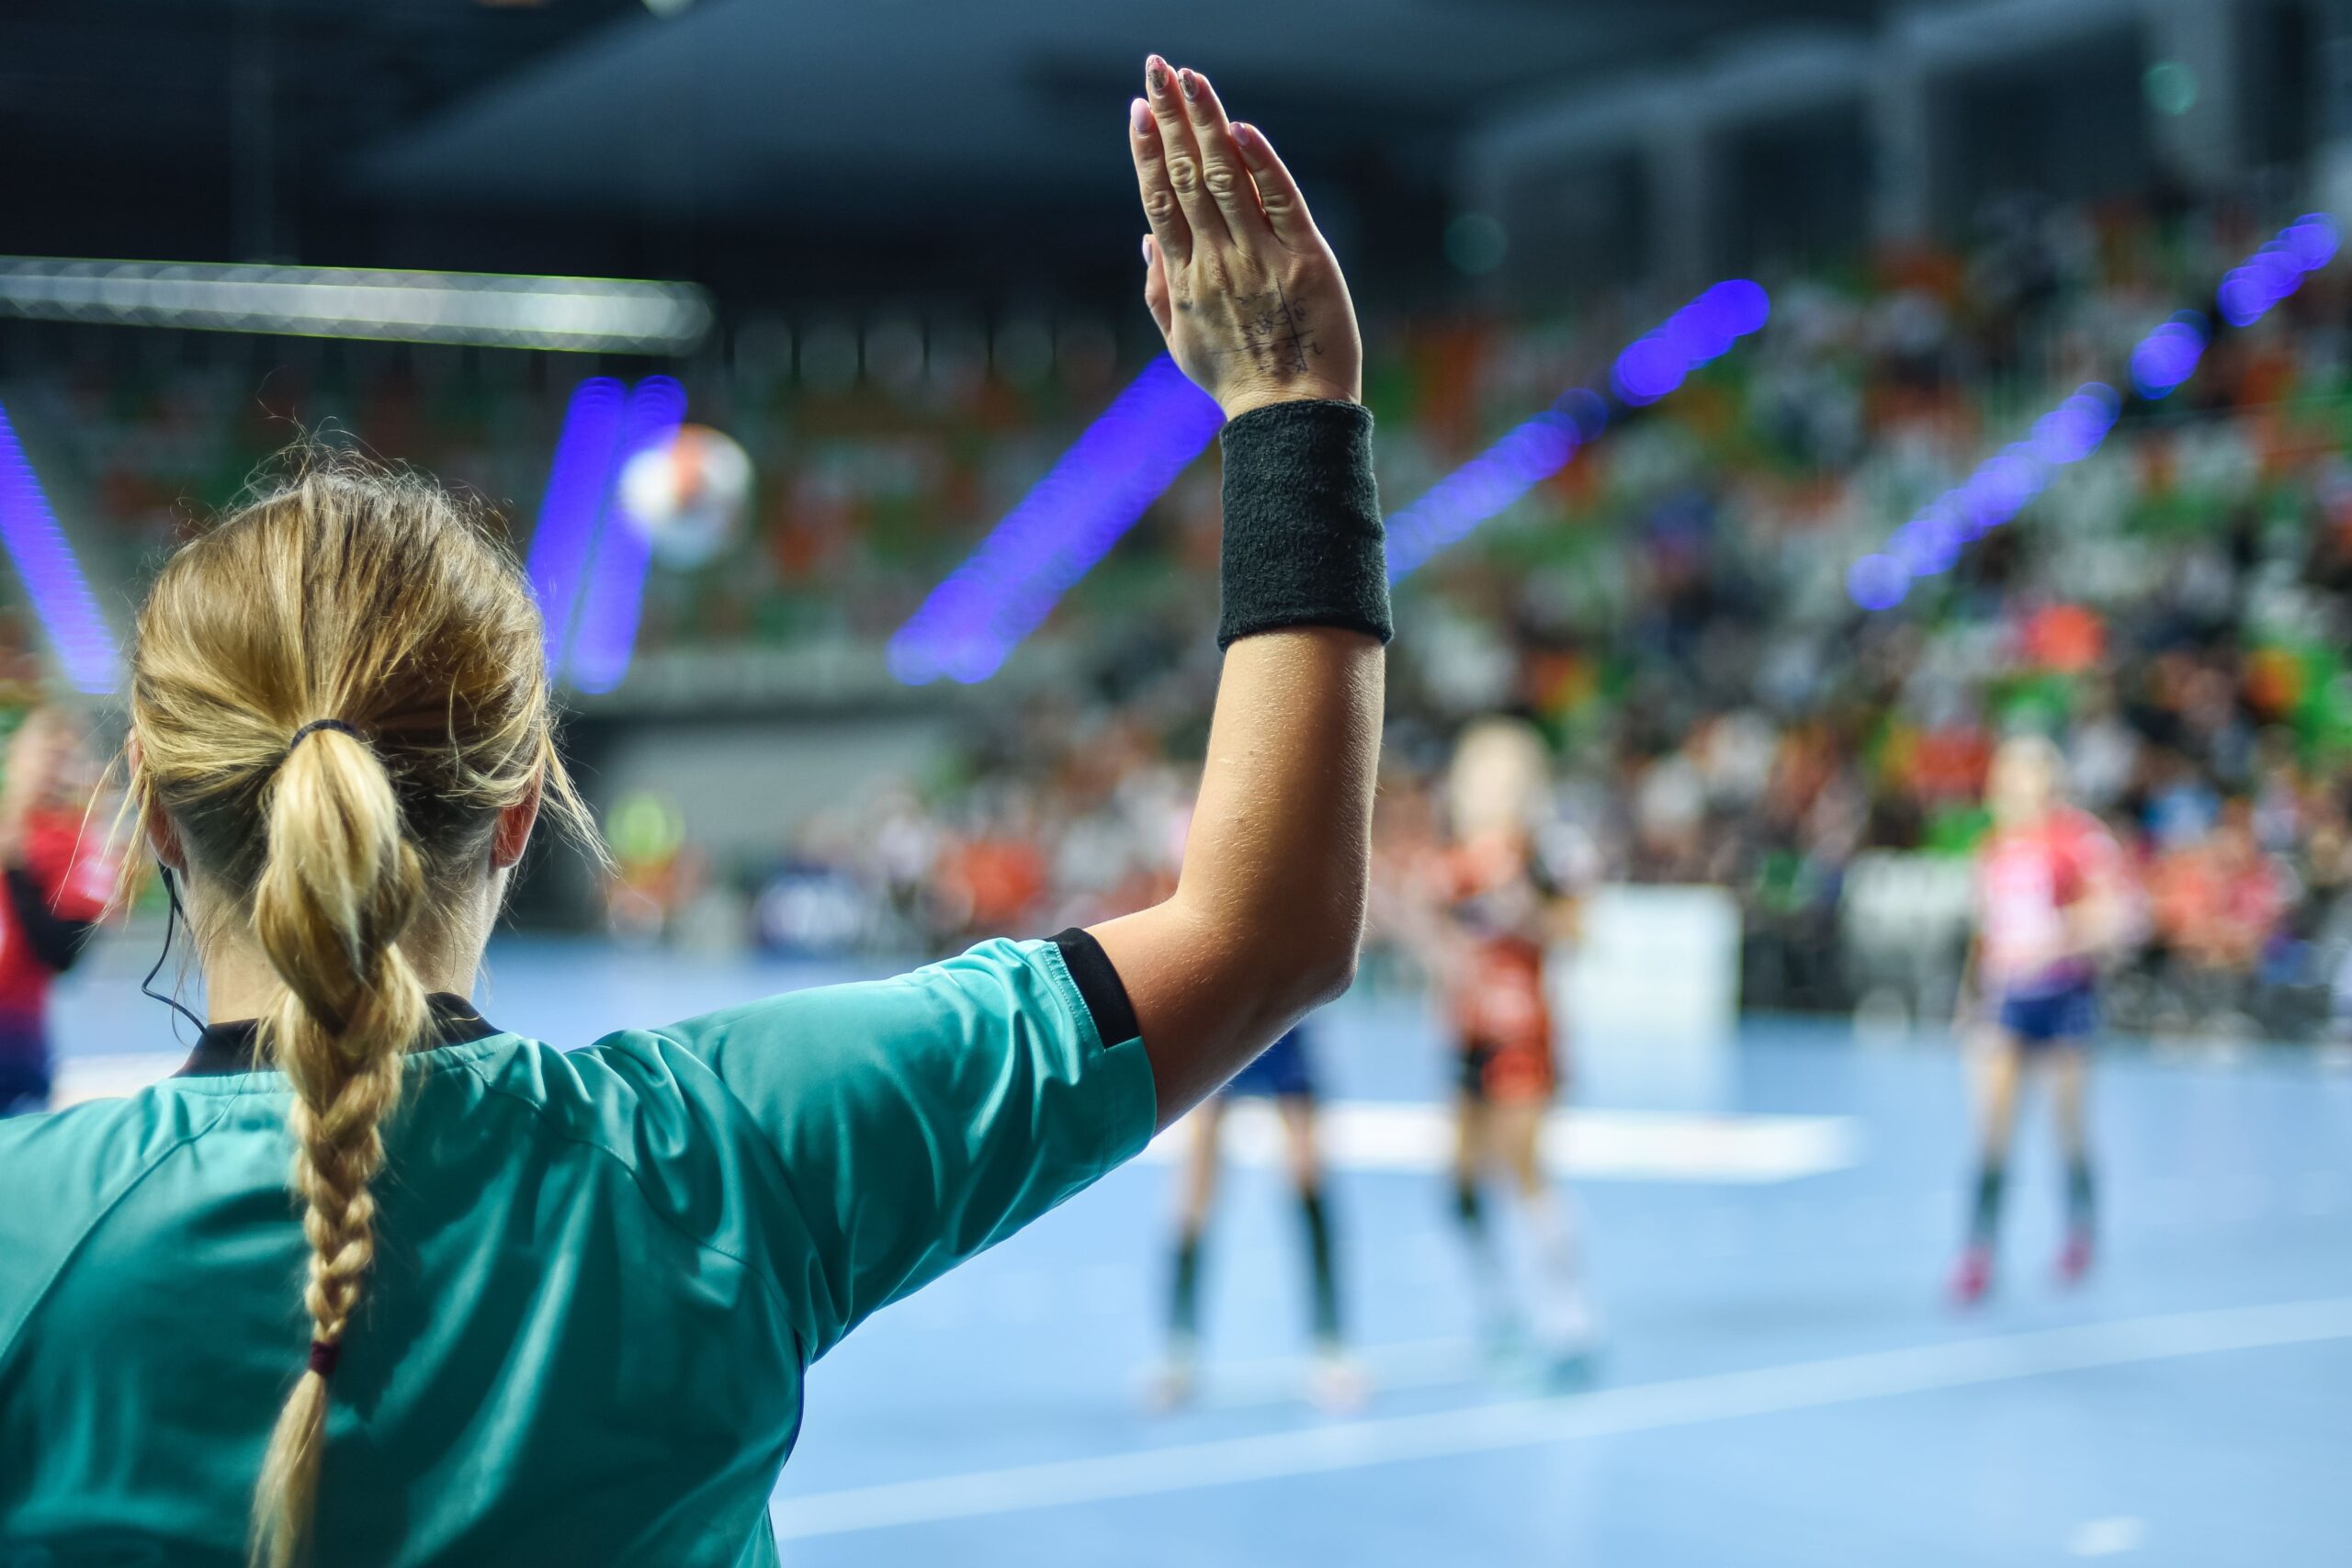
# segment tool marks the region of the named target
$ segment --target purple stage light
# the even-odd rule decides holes
[[[1576,388],[1562,395],[1552,406],[1552,411],[1566,418],[1574,424],[1580,444],[1588,444],[1604,433],[1611,420],[1608,402],[1597,393],[1586,388]]]
[[[1950,570],[1967,542],[2007,522],[2045,490],[2057,468],[2086,457],[2101,445],[2120,413],[2121,399],[2105,383],[2086,383],[2035,423],[2030,439],[2015,443],[1981,463],[1964,482],[1939,497],[1891,535],[1884,551],[1861,558],[1849,572],[1849,595],[1864,609],[1886,609],[1903,601],[1908,581]]]
[[[687,402],[683,387],[673,378],[655,375],[639,382],[628,398],[611,468],[600,494],[603,517],[582,588],[569,665],[572,683],[586,693],[600,694],[615,689],[625,676],[631,661],[641,614],[644,584],[650,561],[650,537],[616,516],[620,502],[614,490],[621,468],[632,456],[672,440],[684,418]]]
[[[1689,355],[1663,331],[1645,335],[1621,353],[1612,369],[1612,383],[1619,396],[1627,403],[1641,406],[1656,400],[1678,388],[1687,374],[1690,362]]]
[[[2222,317],[2233,326],[2244,327],[2249,325],[2266,312],[2275,301],[2263,294],[2257,282],[2241,270],[2234,270],[2226,276],[2217,291],[2216,305]]]
[[[968,684],[993,676],[1017,644],[1044,621],[1062,594],[1099,561],[1214,437],[1223,423],[1222,411],[1163,354],[1152,362],[891,638],[887,654],[894,676],[911,685],[945,676]]]
[[[2165,398],[2194,373],[2207,343],[2204,320],[2184,311],[2154,329],[2135,346],[2130,361],[2130,375],[2135,392],[2151,401]]]
[[[1900,604],[1908,592],[1909,576],[1902,563],[1890,555],[1875,553],[1860,558],[1849,570],[1847,584],[1850,599],[1860,608],[1871,611],[1887,610]]]
[[[2217,306],[2223,318],[2235,327],[2250,326],[2299,287],[2305,276],[2332,259],[2340,244],[2340,231],[2333,218],[2315,212],[2296,220],[2226,276],[2217,290]]]
[[[1901,525],[1889,539],[1886,553],[1895,560],[1908,578],[1916,579],[1939,574],[1951,569],[1957,561],[1962,544],[1957,530],[1939,515],[1925,514]]]
[[[1713,300],[1729,333],[1734,337],[1748,335],[1760,329],[1769,321],[1770,307],[1769,295],[1762,286],[1749,279],[1735,278],[1721,282],[1710,288],[1705,297]]]
[[[525,567],[544,620],[546,656],[550,674],[560,667],[572,631],[584,571],[614,475],[624,400],[623,385],[615,378],[600,377],[582,380],[570,399]]]
[[[69,682],[79,692],[96,696],[115,690],[120,671],[120,652],[6,413],[0,408],[0,538]]]
[[[2340,245],[2340,232],[2335,220],[2325,214],[2314,213],[2303,216],[2280,233],[2279,240],[2294,255],[2305,272],[2316,270],[2332,260]]]
[[[1444,479],[1414,503],[1386,518],[1388,573],[1392,582],[1403,578],[1485,521],[1506,509],[1533,487],[1566,466],[1583,442],[1576,422],[1557,412],[1547,412],[1518,425],[1478,456]]]
[[[1715,358],[1729,349],[1736,334],[1717,299],[1703,294],[1672,316],[1661,333],[1681,356],[1686,367]]]
[[[1748,279],[1729,279],[1710,287],[1653,332],[1629,345],[1619,356],[1611,371],[1612,385],[1623,401],[1638,407],[1656,400],[1677,389],[1691,370],[1724,354],[1736,340],[1760,328],[1770,317],[1769,297],[1760,286]]]
[[[1386,517],[1390,581],[1399,581],[1567,464],[1580,446],[1600,435],[1609,421],[1606,400],[1586,388],[1566,392],[1546,412],[1521,423],[1408,506]],[[1743,278],[1717,283],[1619,355],[1611,372],[1612,383],[1623,400],[1636,406],[1656,400],[1680,385],[1690,370],[1726,351],[1736,338],[1758,329],[1769,317],[1769,299],[1760,286]]]

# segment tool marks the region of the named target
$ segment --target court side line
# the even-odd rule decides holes
[[[1372,1419],[1282,1432],[848,1489],[777,1501],[772,1512],[779,1539],[804,1539],[1607,1437],[2208,1354],[2352,1338],[2352,1297],[2179,1314],[1953,1342],[1430,1414]]]

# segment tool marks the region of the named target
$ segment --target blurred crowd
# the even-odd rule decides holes
[[[2100,447],[1892,612],[1864,612],[1848,594],[1849,566],[2083,381],[2122,384],[2132,343],[2177,310],[2210,307],[2214,282],[2277,226],[2233,209],[2014,204],[1988,211],[1968,247],[1883,255],[1850,272],[1770,278],[1771,323],[1401,586],[1383,835],[1427,835],[1448,739],[1473,715],[1521,712],[1552,741],[1557,810],[1599,879],[1721,884],[1746,910],[1745,998],[1755,1007],[1846,1008],[1864,984],[1840,949],[1840,905],[1861,856],[1962,857],[1984,830],[1983,773],[2001,733],[2031,727],[2062,742],[2075,799],[2108,820],[2137,866],[2142,931],[2113,1010],[2125,1027],[2301,1034],[2331,1027],[2352,934],[2352,691],[2340,659],[2352,613],[2352,465],[2346,460],[2346,288],[2325,269],[2251,330],[2220,338],[2178,392],[2130,412]],[[1216,558],[1216,474],[1211,458],[1191,468],[1039,634],[1083,682],[1022,686],[978,705],[953,765],[808,819],[771,860],[718,866],[695,861],[691,826],[624,865],[615,918],[651,931],[723,897],[763,942],[783,948],[937,950],[983,931],[1051,929],[1145,902],[1172,876],[1216,662],[1205,631]],[[844,337],[822,324],[688,379],[692,407],[741,437],[762,475],[752,529],[735,551],[701,570],[657,576],[643,637],[656,648],[881,639],[1117,387],[1127,355],[1103,326],[1035,325],[1019,358],[960,331],[884,321]],[[315,386],[368,438],[492,497],[536,495],[563,388],[382,369],[360,386],[330,357],[237,397],[186,368],[110,369],[8,391],[41,432],[74,431],[84,501],[133,555],[156,550],[285,435]],[[1393,509],[1569,387],[1604,385],[1614,349],[1682,301],[1629,294],[1547,317],[1471,314],[1367,323],[1384,494]]]

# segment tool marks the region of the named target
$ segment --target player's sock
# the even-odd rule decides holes
[[[2080,1280],[2090,1269],[2095,1249],[2095,1179],[2088,1157],[2077,1155],[2069,1158],[2066,1179],[2066,1235],[2056,1266],[2062,1282],[2072,1283]]]
[[[1962,1307],[1973,1306],[1984,1299],[1991,1287],[1995,1239],[1997,1233],[2006,1179],[2004,1165],[1988,1161],[1980,1168],[1974,1187],[1966,1242],[1947,1287],[1953,1301]]]
[[[1457,1179],[1453,1190],[1453,1213],[1457,1223],[1476,1245],[1485,1246],[1486,1229],[1480,1190],[1475,1179]]]
[[[2088,1235],[2095,1230],[2096,1206],[2096,1185],[2093,1168],[2087,1156],[2077,1155],[2069,1159],[2066,1175],[2066,1215],[2069,1231]]]
[[[1319,1190],[1309,1189],[1300,1193],[1301,1211],[1306,1233],[1311,1275],[1314,1336],[1320,1345],[1336,1345],[1341,1337],[1340,1318],[1332,1242],[1328,1213]]]
[[[1517,1337],[1516,1315],[1495,1243],[1487,1221],[1480,1188],[1476,1179],[1457,1178],[1453,1192],[1453,1213],[1470,1256],[1474,1287],[1478,1296],[1478,1305],[1487,1337],[1498,1349]]]
[[[1969,1228],[1969,1242],[1972,1247],[1990,1247],[1997,1234],[2006,1182],[2006,1168],[1999,1163],[1988,1162],[1980,1168],[1975,1185]]]
[[[1556,1193],[1546,1191],[1528,1201],[1528,1224],[1542,1282],[1537,1329],[1544,1349],[1555,1356],[1580,1354],[1589,1349],[1596,1333],[1595,1320],[1583,1286],[1577,1224],[1572,1205]]]
[[[1197,1337],[1201,1235],[1197,1231],[1187,1230],[1181,1235],[1176,1250],[1172,1278],[1170,1321],[1171,1341],[1188,1348]]]

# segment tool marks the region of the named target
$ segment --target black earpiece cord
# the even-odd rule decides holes
[[[186,919],[171,868],[159,861],[158,864],[169,902],[165,934],[162,953],[141,986],[142,994],[163,1003],[197,1026],[200,1034],[208,1026],[206,1021],[183,1005],[175,997],[164,994],[155,989],[155,981],[168,959],[175,928]],[[174,1030],[176,1037],[176,1019]]]

